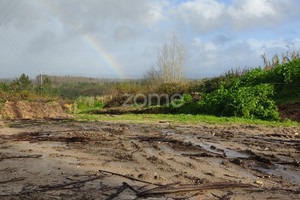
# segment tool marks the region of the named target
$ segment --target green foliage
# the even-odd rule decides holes
[[[210,114],[218,116],[235,116],[247,118],[255,118],[267,120],[274,120],[278,119],[279,115],[274,101],[269,98],[273,96],[273,86],[262,84],[254,86],[244,87],[238,87],[238,83],[237,85],[227,89],[223,86],[219,89],[213,92],[208,94],[202,99],[197,102],[192,102],[191,97],[186,95],[179,101],[175,102],[175,106],[171,107],[172,110],[179,113],[196,114],[201,113]],[[175,107],[180,104],[182,104],[179,107]]]
[[[25,91],[25,90],[29,91],[32,90],[33,86],[31,81],[28,76],[23,73],[20,77],[14,80],[10,85],[10,87],[11,87],[13,91],[18,92]]]
[[[9,84],[1,82],[0,85],[0,90],[4,92],[8,92],[11,91],[11,88]]]
[[[100,100],[95,100],[94,103],[94,107],[97,108],[101,107],[102,108],[104,104],[99,101]]]
[[[189,84],[189,92],[212,93],[210,92],[212,92],[218,89],[224,84],[230,84],[231,81],[235,79],[239,79],[240,78],[250,71],[250,69],[249,68],[245,68],[241,69],[242,68],[236,68],[238,69],[233,69],[229,70],[223,74],[219,76],[207,79],[204,79],[200,81],[194,81]]]
[[[241,78],[241,84],[245,86],[248,85],[256,85],[261,83],[280,84],[288,84],[295,83],[300,81],[300,59],[297,59],[282,65],[278,65],[275,67],[269,70],[265,70],[260,68],[256,68],[252,70],[246,74]]]
[[[274,85],[274,89],[275,93],[274,100],[278,103],[283,103],[287,101],[292,100],[300,101],[300,59],[297,59],[282,65],[278,65],[273,68],[269,70],[264,70],[260,68],[253,69],[248,73],[243,76],[240,80],[240,86],[253,86],[258,84],[265,83]]]
[[[39,85],[35,87],[35,92],[40,95],[54,97],[56,97],[59,93],[58,89],[53,87],[52,84],[51,80],[47,77],[43,80],[43,81],[42,85]]]
[[[223,86],[218,90],[212,93],[206,95],[203,99],[198,102],[199,107],[199,111],[209,114],[213,114],[219,116],[236,116],[248,118],[256,118],[268,120],[274,120],[278,119],[279,115],[274,101],[269,98],[273,96],[273,93],[274,90],[272,86],[265,84],[255,85],[257,86],[243,87],[232,87],[226,90]]]
[[[4,103],[3,99],[0,98],[0,112],[3,108],[3,103]]]
[[[32,82],[27,75],[23,74],[20,77],[14,80],[9,84],[5,83],[0,83],[0,98],[2,98],[6,100],[21,100],[46,101],[50,101],[57,97],[58,92],[57,88],[53,87],[50,79],[45,79],[42,85],[40,85],[34,86]]]
[[[59,93],[59,94],[62,98],[75,100],[81,96],[99,96],[104,95],[107,93],[115,94],[118,91],[113,87],[116,86],[109,83],[100,84],[98,83],[74,83],[72,84],[64,84],[58,87]]]
[[[182,98],[178,100],[175,100],[170,103],[169,108],[168,107],[166,108],[176,113],[183,113],[192,114],[190,113],[196,114],[196,112],[195,112],[198,108],[197,109],[197,105],[193,100],[192,96],[188,94],[183,94]]]
[[[91,111],[97,109],[101,109],[103,108],[105,104],[100,101],[101,100],[96,100],[95,97],[84,97],[80,96],[79,99],[78,97],[74,103],[74,107],[73,112],[76,113],[82,113]]]

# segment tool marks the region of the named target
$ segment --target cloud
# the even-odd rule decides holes
[[[33,53],[41,53],[46,50],[58,44],[60,40],[59,39],[57,35],[53,32],[49,30],[47,30],[40,35],[32,40],[29,45],[29,51]]]
[[[156,0],[152,1],[144,0],[132,0],[122,3],[118,0],[97,0],[99,1],[91,0],[82,1],[80,0],[66,0],[62,1],[60,0],[46,1],[44,0],[44,4],[48,5],[52,9],[57,13],[69,19],[73,23],[77,26],[81,26],[88,23],[94,26],[97,25],[111,26],[130,23],[138,25],[151,26],[155,25],[160,20],[164,19],[163,11],[164,1],[160,1]]]
[[[299,13],[300,5],[300,1],[296,0],[233,0],[232,4],[226,5],[218,0],[195,0],[181,3],[173,13],[173,16],[178,19],[179,22],[192,27],[200,33],[205,33],[218,30],[223,27],[229,26],[236,30],[244,30],[259,26],[267,28],[271,27],[275,27],[284,22],[284,20],[296,20],[300,17]]]
[[[227,12],[231,19],[232,26],[236,29],[245,29],[258,26],[269,27],[275,26],[280,24],[286,19],[295,15],[295,14],[299,14],[298,10],[300,5],[299,1],[295,0],[234,0],[233,4],[227,8]]]
[[[223,25],[224,19],[225,10],[225,6],[224,4],[214,0],[197,0],[193,1],[188,1],[183,3],[179,5],[173,14],[178,20],[187,25],[190,25],[194,27],[198,32],[203,33],[216,29]]]
[[[207,77],[216,76],[230,69],[238,68],[251,67],[258,67],[264,65],[261,55],[265,53],[268,60],[271,60],[274,55],[277,54],[280,56],[288,51],[287,42],[285,39],[268,39],[262,40],[254,38],[250,38],[246,40],[239,40],[241,39],[232,40],[225,45],[221,43],[216,42],[214,37],[210,41],[205,41],[198,37],[195,37],[193,41],[192,45],[189,46],[191,56],[190,57],[190,64],[188,76],[196,78],[197,77]],[[288,42],[295,45],[290,47],[297,52],[300,45],[300,38],[296,38]]]
[[[221,34],[217,34],[219,35],[214,36],[213,41],[215,43],[224,45],[229,42],[232,41],[232,38],[226,35]]]

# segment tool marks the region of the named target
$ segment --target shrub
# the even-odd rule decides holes
[[[262,84],[254,86],[244,87],[238,87],[238,81],[237,85],[227,89],[223,86],[219,89],[207,95],[202,99],[197,102],[193,102],[190,95],[184,95],[182,99],[171,104],[171,109],[173,112],[191,114],[197,114],[202,113],[215,115],[220,116],[235,116],[249,118],[256,118],[268,120],[274,120],[278,119],[279,115],[274,101],[269,98],[272,97],[274,90],[272,86],[266,84]],[[177,105],[181,105],[178,108]]]
[[[6,83],[2,82],[0,84],[0,90],[4,92],[10,92],[11,90],[10,86]]]
[[[300,81],[300,59],[298,59],[281,65],[277,65],[273,68],[269,70],[264,70],[260,68],[256,68],[252,70],[251,70],[247,73],[241,78],[241,85],[246,86],[251,86],[263,83],[278,84],[288,84],[295,83]]]
[[[212,114],[220,116],[236,116],[248,118],[256,118],[269,120],[273,120],[278,119],[279,115],[274,101],[270,99],[274,94],[274,87],[266,84],[260,84],[260,85],[245,87],[232,87],[228,89],[224,88],[223,86],[218,90],[212,93],[208,94],[202,99],[198,103],[198,111],[203,112],[208,114]]]
[[[181,99],[172,101],[168,109],[172,112],[179,113],[193,114],[197,114],[198,106],[196,102],[193,102],[193,99],[191,95],[187,94],[183,94],[182,98]]]

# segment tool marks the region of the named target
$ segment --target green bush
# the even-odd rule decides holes
[[[175,100],[171,102],[170,106],[173,110],[173,108],[177,108],[186,104],[192,103],[192,96],[188,94],[183,94],[182,98]]]
[[[183,94],[182,98],[181,99],[172,101],[167,109],[168,110],[171,112],[180,113],[192,114],[196,114],[195,110],[196,111],[198,110],[198,106],[196,102],[193,102],[193,99],[191,95],[187,94]]]
[[[271,98],[274,94],[274,87],[266,84],[258,84],[260,85],[245,87],[232,87],[228,89],[224,88],[223,86],[218,90],[212,93],[208,94],[202,99],[198,103],[198,111],[203,112],[208,114],[212,114],[220,116],[236,116],[248,118],[257,118],[261,119],[274,120],[278,119],[279,115],[275,103]]]
[[[278,65],[273,68],[269,70],[265,70],[260,68],[256,68],[252,70],[251,70],[243,76],[241,78],[241,85],[244,86],[251,86],[263,83],[276,84],[280,85],[281,84],[288,84],[295,83],[300,81],[300,59],[297,59],[282,65]]]
[[[0,85],[0,90],[4,92],[10,92],[11,90],[10,86],[9,85],[9,84],[1,82]]]
[[[279,104],[293,100],[294,101],[300,101],[300,59],[297,59],[282,65],[278,65],[273,68],[269,70],[265,70],[258,68],[252,70],[246,74],[240,79],[239,86],[254,86],[260,84],[270,84],[274,85],[274,92],[275,94],[273,99]],[[231,87],[234,82],[233,80],[227,88]]]
[[[238,87],[238,83],[237,85],[227,89],[223,86],[219,89],[213,92],[208,94],[202,99],[197,102],[192,102],[191,97],[186,95],[184,95],[182,99],[173,103],[171,107],[171,110],[178,113],[197,114],[201,113],[210,114],[218,116],[235,116],[247,118],[255,118],[269,120],[274,120],[278,119],[279,115],[274,101],[269,98],[273,96],[274,90],[272,86],[266,84],[262,84],[254,86],[244,87]],[[175,105],[180,105],[179,107]]]

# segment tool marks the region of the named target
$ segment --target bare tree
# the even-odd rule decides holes
[[[180,40],[177,37],[175,33],[173,33],[169,41],[164,43],[161,48],[159,48],[156,62],[159,69],[160,78],[162,82],[167,83],[181,82],[183,78],[183,69],[186,57],[186,51],[184,43]]]
[[[156,82],[161,80],[161,75],[159,71],[152,66],[145,74],[144,77],[145,80],[152,82]]]

